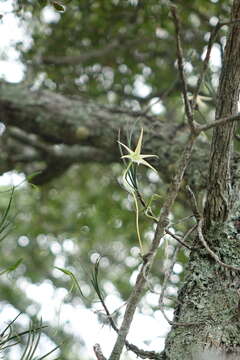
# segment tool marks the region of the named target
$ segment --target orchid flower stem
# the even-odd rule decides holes
[[[137,198],[134,190],[128,183],[127,178],[128,172],[132,164],[130,161],[126,169],[123,174],[123,179],[126,187],[133,197],[136,211],[136,219],[135,217],[136,223],[136,230],[139,243],[141,253],[142,257],[144,254],[142,242],[140,233],[139,224],[139,210]]]
[[[142,127],[141,131],[136,147],[134,151],[124,144],[122,142],[118,141],[119,145],[121,145],[128,153],[127,155],[123,155],[120,157],[125,160],[126,159],[130,160],[129,164],[128,165],[123,173],[123,181],[126,188],[128,192],[130,192],[134,199],[135,206],[136,210],[136,227],[137,235],[140,247],[141,254],[144,255],[142,243],[140,234],[139,225],[139,212],[138,201],[136,196],[137,184],[135,184],[135,180],[133,183],[130,175],[129,177],[130,181],[127,180],[129,170],[133,164],[142,165],[146,166],[157,173],[157,170],[150,164],[145,160],[146,158],[157,157],[156,155],[145,154],[141,154],[143,134],[143,129]],[[120,149],[121,153],[122,155],[122,152]]]
[[[143,257],[144,253],[143,246],[140,233],[139,226],[139,209],[137,200],[136,196],[134,192],[132,192],[132,195],[134,199],[136,211],[136,227],[137,235],[140,247],[141,254]]]

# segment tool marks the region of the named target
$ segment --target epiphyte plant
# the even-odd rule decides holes
[[[137,166],[142,165],[149,167],[152,170],[157,173],[157,170],[145,160],[146,158],[157,157],[157,155],[149,154],[150,155],[145,154],[141,154],[142,147],[143,133],[143,128],[142,128],[136,147],[134,151],[120,141],[117,142],[129,153],[126,155],[122,155],[120,158],[124,160],[128,158],[129,162],[123,173],[122,177],[124,186],[128,192],[130,192],[133,197],[136,211],[136,230],[142,257],[144,254],[143,246],[142,242],[139,227],[139,210],[137,198],[136,191],[138,191],[138,187],[136,177],[136,169],[134,169],[135,163]],[[120,148],[121,154],[122,152]]]

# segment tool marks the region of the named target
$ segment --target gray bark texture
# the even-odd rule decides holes
[[[148,116],[144,114],[132,112],[126,109],[120,109],[95,103],[87,98],[81,97],[71,98],[48,91],[33,91],[21,85],[2,84],[0,88],[0,121],[7,127],[0,139],[0,173],[17,169],[28,175],[36,171],[41,171],[34,179],[35,184],[40,185],[45,183],[65,172],[72,165],[78,163],[94,162],[103,163],[120,162],[120,155],[117,141],[120,131],[121,141],[126,143],[126,136],[135,127],[139,129],[144,128],[144,135],[143,154],[157,154],[158,158],[149,161],[159,170],[160,175],[167,184],[170,180],[177,160],[183,149],[188,133],[187,125],[181,124],[177,125],[169,120],[163,122],[156,116]],[[205,188],[207,171],[205,160],[210,146],[206,137],[199,137],[198,144],[193,155],[193,160],[188,172],[190,184],[195,188],[200,189]],[[140,132],[134,131],[133,144],[137,141]]]
[[[233,266],[240,269],[240,251],[239,242],[240,238],[238,220],[240,213],[238,165],[234,170],[229,166],[233,155],[233,137],[236,123],[229,123],[215,128],[211,147],[207,197],[204,213],[204,227],[203,234],[209,250],[201,244],[200,235],[196,237],[195,242],[196,249],[191,252],[190,259],[184,283],[178,295],[178,304],[175,310],[174,323],[186,324],[181,326],[174,325],[167,338],[165,351],[162,355],[162,359],[175,360],[185,359],[190,360],[240,359],[240,287],[239,272],[229,267]],[[237,22],[230,29],[225,50],[224,62],[220,79],[217,99],[216,120],[222,117],[237,114],[237,104],[239,96],[240,76],[240,26]],[[232,20],[240,18],[240,0],[235,0],[232,9]],[[228,265],[223,267],[222,263]],[[214,257],[210,252],[214,252]]]

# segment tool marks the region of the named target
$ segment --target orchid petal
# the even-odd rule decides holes
[[[137,145],[135,151],[134,151],[136,155],[140,155],[141,153],[142,142],[143,134],[143,129],[142,127],[141,131]]]
[[[155,172],[157,173],[157,170],[147,162],[145,160],[141,160],[141,164],[146,166],[150,168]]]
[[[118,143],[126,149],[130,154],[134,152],[128,147],[124,144],[122,142],[118,141]]]
[[[156,157],[158,158],[158,156],[156,155],[151,154],[147,155],[140,155],[142,159],[143,158]]]

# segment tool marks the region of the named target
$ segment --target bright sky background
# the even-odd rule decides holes
[[[96,314],[92,311],[85,309],[81,303],[73,307],[69,304],[63,304],[64,300],[67,296],[67,290],[58,288],[55,292],[52,285],[47,279],[40,285],[35,285],[20,279],[18,284],[30,299],[41,303],[42,310],[38,317],[42,317],[43,321],[51,321],[56,324],[59,323],[67,329],[75,334],[79,334],[84,340],[86,344],[86,349],[85,354],[90,358],[95,359],[92,348],[95,343],[100,343],[105,356],[110,355],[115,338],[114,332],[107,326],[103,327],[98,323]],[[19,82],[23,79],[24,71],[24,67],[19,60],[19,54],[14,48],[15,42],[23,41],[26,47],[31,40],[24,30],[20,23],[11,12],[12,10],[12,0],[6,1],[0,0],[0,14],[4,15],[0,23],[0,77],[9,82],[15,83]],[[164,346],[164,338],[169,328],[169,326],[160,311],[155,312],[154,317],[149,316],[149,311],[146,305],[145,314],[136,314],[128,337],[129,341],[143,349],[160,351]],[[16,185],[22,182],[24,176],[18,175],[11,172],[0,177],[0,185]],[[0,312],[0,323],[3,327],[8,321],[13,319],[18,313],[12,306],[8,305],[4,308],[4,312]],[[109,295],[106,300],[110,309],[114,310],[122,305],[118,297],[109,289]],[[148,95],[149,89],[142,84],[142,79],[136,79],[136,89],[142,89],[143,95]],[[158,299],[158,295],[149,293],[147,298],[149,303],[157,305]],[[43,15],[47,19],[55,16],[48,8]],[[27,318],[21,315],[20,322],[25,322],[27,327]],[[163,111],[159,102],[156,106],[156,111]],[[43,346],[44,348],[42,355],[46,352],[46,339]],[[95,311],[99,310],[99,305],[95,305]],[[171,316],[171,312],[167,311],[168,316]],[[53,346],[48,344],[49,349]],[[52,358],[56,358],[55,354]],[[135,358],[132,354],[131,358]]]
[[[1,36],[0,37],[0,76],[9,82],[18,82],[22,80],[24,68],[22,64],[18,61],[19,55],[12,45],[19,41],[27,41],[24,32],[16,18],[11,12],[13,8],[12,5],[12,0],[8,1],[0,0],[0,14],[4,15],[0,23]],[[8,59],[3,60],[2,58],[6,52]]]

